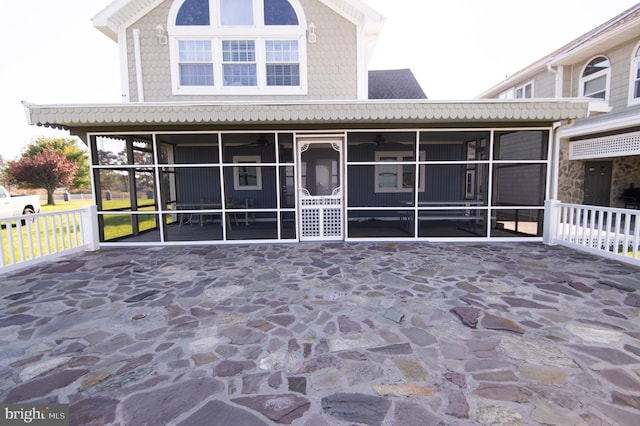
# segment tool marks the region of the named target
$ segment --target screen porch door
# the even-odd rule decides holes
[[[344,233],[343,193],[342,188],[343,177],[342,172],[342,141],[338,139],[310,140],[304,139],[298,141],[298,181],[299,195],[298,200],[299,218],[299,235],[301,241],[313,241],[344,240]]]

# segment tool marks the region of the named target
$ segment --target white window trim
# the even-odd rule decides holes
[[[254,26],[219,26],[218,0],[209,0],[210,8],[210,26],[176,26],[175,21],[183,1],[174,1],[168,15],[167,29],[169,41],[172,91],[172,95],[215,95],[246,96],[267,95],[271,96],[282,95],[308,95],[308,81],[307,41],[306,37],[307,23],[306,18],[300,5],[297,0],[288,0],[298,16],[299,26],[270,26],[255,23],[255,17],[263,14],[262,0],[254,0]],[[212,40],[212,47],[214,82],[214,86],[180,86],[180,74],[178,56],[178,40]],[[257,86],[223,86],[222,50],[222,40],[255,40],[256,50]],[[266,67],[266,40],[298,40],[300,86],[267,86]]]
[[[262,180],[261,169],[258,165],[261,161],[261,156],[233,156],[233,163],[239,164],[243,166],[254,167],[256,168],[256,185],[248,186],[250,185],[241,185],[240,180],[240,167],[233,167],[234,173],[234,190],[239,191],[258,190],[262,190]]]
[[[534,97],[534,81],[532,80],[528,82],[519,86],[516,86],[514,92],[514,98],[517,99],[533,99]],[[525,95],[527,86],[531,86],[531,96],[529,97],[524,96],[522,97],[518,97],[518,90],[522,90],[523,95],[524,93]]]
[[[403,161],[402,158],[412,156],[414,155],[413,151],[375,151],[375,162],[377,163],[374,167],[374,193],[409,193],[413,192],[413,188],[403,188],[402,185],[403,165],[415,165],[416,161]],[[383,165],[395,165],[397,174],[400,178],[397,182],[397,186],[394,188],[387,187],[383,188],[380,187],[379,178],[379,167]],[[418,192],[425,192],[425,175],[426,169],[424,164],[421,164],[419,173],[420,177]],[[381,161],[381,157],[396,157],[397,161]],[[423,161],[426,155],[425,151],[420,151],[420,160]]]
[[[585,62],[585,64],[580,73],[579,86],[579,97],[586,97],[584,90],[585,84],[590,81],[594,80],[603,76],[606,76],[605,89],[605,96],[604,100],[609,102],[610,94],[611,72],[611,62],[607,56],[603,55],[596,55],[591,58]],[[610,65],[607,69],[598,72],[587,77],[583,76],[587,66],[592,61],[598,57],[602,57],[608,60]]]
[[[629,90],[628,105],[640,105],[640,97],[634,99],[634,92],[638,67],[640,67],[640,55],[636,56],[636,54],[640,49],[640,42],[638,42],[632,51],[631,58],[630,78],[629,83]]]

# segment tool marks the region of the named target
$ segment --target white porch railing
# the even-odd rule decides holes
[[[561,245],[624,262],[640,266],[640,211],[636,210],[561,203],[551,199],[546,205],[545,231],[544,242],[551,245]]]
[[[98,251],[99,245],[97,214],[96,206],[90,206],[79,209],[54,212],[17,216],[0,219],[0,274],[8,272],[60,256],[79,251]]]

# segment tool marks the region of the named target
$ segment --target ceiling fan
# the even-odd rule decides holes
[[[265,135],[260,135],[255,141],[249,144],[249,146],[256,147],[264,147],[272,143]]]

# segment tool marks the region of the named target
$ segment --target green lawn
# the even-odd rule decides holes
[[[93,204],[93,200],[80,200],[78,201],[59,202],[55,205],[43,204],[41,210],[42,213],[46,213],[58,211],[78,209]]]

